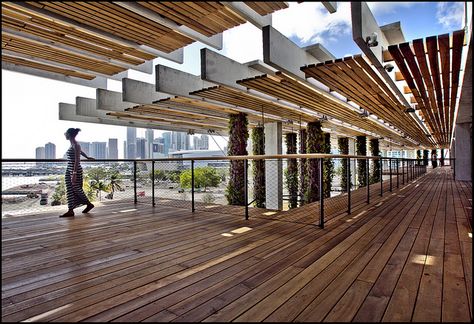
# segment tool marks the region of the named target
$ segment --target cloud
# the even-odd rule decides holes
[[[464,13],[464,2],[443,2],[437,4],[437,10],[436,17],[439,23],[449,30],[453,30],[462,28]]]
[[[346,2],[338,2],[336,13],[330,14],[324,6],[319,2],[304,2],[299,4],[295,3],[289,3],[289,8],[273,13],[273,27],[289,38],[296,39],[300,46],[310,45],[318,42],[323,44],[328,41],[328,37],[344,34],[351,35],[351,20],[350,3]]]
[[[397,9],[402,8],[409,8],[415,5],[420,4],[419,2],[367,2],[367,4],[370,9],[374,15],[388,14],[392,14],[397,12]]]
[[[263,56],[262,31],[258,28],[248,22],[244,24],[233,28],[224,32],[223,37],[223,47],[222,54],[240,63],[244,63],[258,59],[263,60]]]

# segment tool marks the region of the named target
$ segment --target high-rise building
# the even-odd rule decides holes
[[[156,139],[155,139],[152,145],[152,154],[151,158],[156,158],[163,157],[165,156],[164,149],[164,142],[162,138],[158,138]]]
[[[50,142],[49,141],[46,145],[45,143],[45,159],[56,159],[56,145]]]
[[[45,147],[37,147],[35,151],[35,155],[36,159],[45,159]]]
[[[118,139],[114,138],[109,138],[108,143],[108,154],[107,158],[110,159],[118,159]]]
[[[145,152],[146,158],[152,158],[153,152],[154,131],[153,129],[146,129],[145,134],[146,143],[146,147]]]
[[[127,143],[126,139],[123,143],[123,147],[124,159],[126,159],[128,158],[127,155],[128,157],[127,152],[128,154],[127,149]]]
[[[183,132],[174,132],[174,130],[171,134],[171,142],[170,151],[171,149],[174,151],[189,150],[190,148],[190,137],[187,133]]]
[[[166,155],[168,155],[171,148],[171,132],[164,132],[162,135],[164,148],[163,148],[165,156]]]
[[[133,127],[127,127],[127,159],[136,159],[137,154],[137,150],[136,146],[137,138],[136,139],[137,133],[137,129]]]
[[[137,151],[136,158],[145,159],[146,157],[146,139],[144,138],[137,138],[136,141],[136,145]]]
[[[88,142],[79,142],[78,140],[78,144],[80,145],[82,151],[88,156],[90,155],[90,145],[92,145]]]
[[[106,150],[107,143],[105,142],[92,142],[91,145],[91,156],[95,158],[96,159],[106,159],[107,157],[107,148]]]
[[[193,144],[194,150],[208,150],[209,148],[209,139],[208,135],[201,135],[200,137],[194,136],[193,139]]]

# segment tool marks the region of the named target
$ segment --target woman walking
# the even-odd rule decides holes
[[[85,194],[82,187],[83,183],[83,172],[80,163],[80,156],[82,155],[88,159],[93,160],[93,158],[87,156],[81,149],[75,138],[80,130],[79,128],[69,128],[65,133],[66,139],[70,141],[71,145],[67,152],[67,157],[68,163],[65,176],[66,187],[67,191],[68,210],[69,211],[59,217],[69,217],[74,216],[74,208],[84,205],[87,205],[83,212],[86,213],[90,211],[94,206],[89,200]]]

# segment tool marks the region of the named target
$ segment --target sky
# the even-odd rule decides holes
[[[9,71],[2,69],[2,158],[35,158],[35,148],[50,142],[56,144],[57,159],[61,157],[70,145],[63,135],[68,127],[77,127],[81,129],[76,140],[88,142],[96,141],[107,142],[109,138],[117,138],[119,142],[119,158],[123,158],[123,142],[126,137],[126,127],[66,121],[59,120],[58,105],[61,102],[74,104],[76,96],[95,98],[96,89]],[[320,43],[337,58],[362,53],[352,38],[350,2],[338,2],[336,13],[330,14],[320,2],[289,2],[289,8],[275,12],[272,18],[272,26],[301,47]],[[400,21],[406,41],[452,32],[463,28],[464,17],[464,2],[367,2],[379,26]],[[250,22],[223,32],[223,50],[210,49],[241,63],[252,61],[258,59],[263,60],[262,32]],[[196,42],[184,48],[184,63],[179,64],[160,58],[154,60],[154,64],[163,64],[196,75],[200,75],[200,49],[207,46]],[[131,71],[128,77],[154,84],[154,75]],[[121,82],[111,81],[108,85],[108,90],[121,91]],[[226,139],[217,135],[215,139],[220,147],[226,146]],[[212,139],[210,139],[210,149],[219,149]],[[144,137],[145,129],[138,129],[137,136]],[[155,137],[159,136],[162,131],[155,131]]]

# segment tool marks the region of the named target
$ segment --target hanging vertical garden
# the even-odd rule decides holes
[[[285,176],[286,176],[286,182],[288,190],[289,196],[289,209],[296,208],[298,203],[298,164],[296,158],[288,158],[288,164]],[[297,133],[287,133],[286,136],[286,140],[287,154],[297,154]]]
[[[308,186],[307,185],[306,197],[305,199],[307,203],[311,203],[320,199],[319,190],[319,172],[320,174],[319,166],[319,160],[314,158],[307,161]],[[324,139],[320,121],[315,121],[313,122],[309,122],[307,126],[307,153],[323,153]]]
[[[422,152],[421,150],[417,150],[416,157],[418,161],[417,160],[417,165],[421,165],[421,162],[420,162],[422,158]]]
[[[237,114],[229,114],[229,137],[228,156],[247,155],[247,151],[246,149],[248,137],[248,124],[247,115],[243,113]],[[235,161],[230,161],[230,170],[229,181],[226,192],[226,197],[229,205],[245,205],[245,192],[244,165],[245,160]]]
[[[423,164],[424,166],[428,166],[428,162],[429,150],[423,150]]]
[[[253,192],[254,206],[260,208],[265,208],[265,160],[253,160],[252,164],[253,178],[253,185],[254,187]],[[252,140],[253,146],[252,151],[253,155],[265,155],[264,130],[264,126],[256,126],[252,131]]]
[[[444,149],[441,149],[440,154],[440,166],[444,166]]]
[[[300,159],[299,172],[299,186],[300,206],[305,205],[305,200],[307,185],[307,159]],[[306,148],[307,148],[307,129],[300,129],[299,134],[299,154],[306,154],[307,152]]]
[[[347,192],[347,180],[348,182],[347,175],[348,168],[347,163],[348,159],[342,159],[341,162],[341,181],[340,183],[342,192]],[[338,139],[338,145],[339,153],[343,155],[348,155],[349,153],[349,139],[346,137],[341,137],[339,138]],[[352,183],[350,183],[351,188],[352,187]],[[350,182],[350,177],[349,180]]]
[[[376,159],[372,160],[372,165],[370,177],[370,184],[376,183],[380,181],[380,168],[381,164],[379,159]],[[375,157],[376,156],[380,156],[379,143],[379,139],[375,138],[371,139],[370,140],[370,145],[371,155]]]
[[[332,185],[332,180],[334,173],[334,165],[332,159],[328,158],[325,158],[323,163],[324,167],[323,172],[323,186],[324,198],[330,198],[330,196]],[[324,148],[323,153],[327,154],[331,154],[331,152],[330,133],[324,133]]]
[[[366,176],[367,164],[365,159],[358,159],[357,162],[358,181],[359,187],[363,187],[367,185]],[[356,154],[362,156],[366,156],[367,154],[367,141],[366,136],[357,136],[356,145]]]

